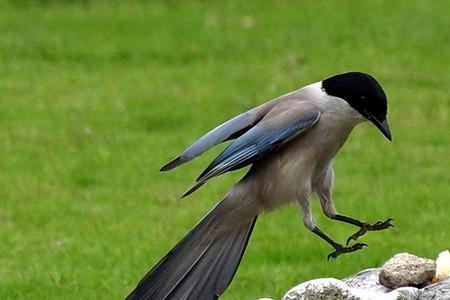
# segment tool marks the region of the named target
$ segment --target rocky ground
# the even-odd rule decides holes
[[[311,280],[300,284],[288,291],[282,300],[380,300],[450,300],[450,253],[447,251],[441,253],[436,261],[429,259],[418,257],[414,255],[406,253],[401,253],[396,255],[387,261],[382,267],[364,270],[352,276],[340,280],[333,278],[324,278]],[[268,298],[262,298],[258,300],[273,300]]]

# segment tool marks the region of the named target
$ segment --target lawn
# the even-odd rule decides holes
[[[395,253],[405,251],[432,258],[449,246],[450,202],[450,1],[358,1],[282,1],[264,2],[230,1],[207,3],[192,1],[143,2],[71,1],[22,1],[0,2],[0,299],[120,299],[127,295],[145,272],[181,238],[245,171],[234,172],[213,180],[187,199],[180,201],[179,197],[220,150],[215,148],[190,164],[168,173],[158,173],[159,168],[203,133],[236,114],[299,87],[340,72],[357,69],[373,74],[384,86],[389,98],[389,115],[394,141],[390,144],[369,124],[358,126],[335,160],[336,178],[334,198],[340,212],[370,221],[394,217],[396,226],[394,230],[367,234],[362,240],[371,247],[327,263],[326,256],[333,249],[302,226],[298,206],[291,205],[260,218],[240,268],[232,284],[221,299],[249,300],[265,296],[278,298],[296,283],[318,277],[343,277],[361,269],[378,266]],[[355,231],[354,227],[326,220],[316,202],[314,211],[321,228],[340,241]]]

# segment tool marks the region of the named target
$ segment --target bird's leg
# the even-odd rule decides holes
[[[360,229],[354,234],[350,236],[347,240],[347,245],[353,240],[355,241],[369,231],[378,231],[387,229],[394,226],[392,223],[393,219],[391,218],[386,219],[388,220],[382,221],[378,221],[372,224],[365,222],[360,221],[350,217],[338,214],[337,214],[332,217],[332,219],[339,221],[340,221],[354,225],[360,227]]]
[[[328,168],[327,172],[319,182],[316,188],[316,191],[319,197],[323,212],[329,218],[339,221],[354,225],[360,228],[359,231],[352,235],[347,239],[347,245],[353,240],[355,241],[369,231],[377,231],[387,229],[394,226],[391,222],[394,220],[390,218],[384,221],[379,221],[373,224],[365,222],[346,216],[338,214],[334,206],[331,195],[331,191],[333,180],[333,172],[332,168]]]
[[[333,247],[336,250],[327,256],[328,260],[331,258],[336,258],[341,254],[353,252],[361,249],[368,245],[361,243],[357,243],[351,246],[346,247],[336,242],[317,227],[316,222],[312,214],[310,203],[310,198],[306,197],[299,200],[299,203],[302,209],[304,225],[311,231],[323,239]]]
[[[367,247],[369,245],[362,243],[357,243],[351,246],[344,246],[336,242],[324,233],[316,226],[312,231],[314,233],[329,243],[335,250],[334,252],[330,253],[327,257],[328,261],[331,258],[336,258],[340,255],[345,253],[349,253],[362,249],[363,247]]]

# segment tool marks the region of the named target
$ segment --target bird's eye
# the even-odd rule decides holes
[[[366,97],[364,96],[360,96],[361,101],[362,100],[366,100]]]

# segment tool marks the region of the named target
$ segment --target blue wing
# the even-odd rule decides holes
[[[261,105],[237,116],[220,125],[200,138],[186,149],[178,156],[163,166],[160,170],[163,171],[168,171],[193,159],[212,147],[227,140],[234,139],[247,131],[251,128],[265,116],[281,99],[278,98]]]
[[[183,196],[184,197],[195,191],[209,179],[227,172],[233,170],[239,169],[252,163],[258,159],[274,150],[285,142],[295,137],[309,128],[317,122],[320,116],[319,110],[313,106],[305,103],[288,102],[277,105],[255,126],[243,134],[220,153],[218,157],[204,170],[195,183]]]

